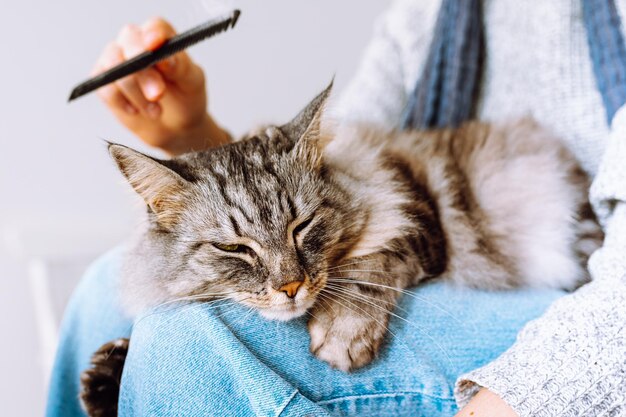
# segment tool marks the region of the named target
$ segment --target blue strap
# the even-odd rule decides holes
[[[621,28],[621,21],[613,0],[582,0],[584,23],[587,31],[590,53],[597,84],[603,99],[609,124],[611,123],[616,112],[626,101],[626,49]]]
[[[433,39],[422,75],[409,98],[401,123],[402,129],[421,129],[439,127],[455,126],[472,117],[475,112],[476,99],[479,87],[484,53],[484,34],[482,24],[482,13],[481,0],[443,0],[436,25]],[[626,47],[621,28],[621,21],[613,0],[581,0],[585,27],[587,31],[590,54],[597,84],[603,100],[609,124],[619,108],[626,103]]]
[[[478,91],[484,50],[484,39],[482,23],[482,7],[481,0],[443,0],[439,13],[434,35],[427,60],[422,75],[409,99],[401,124],[402,129],[420,129],[438,127],[456,126],[472,116]]]

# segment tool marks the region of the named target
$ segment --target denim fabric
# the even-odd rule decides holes
[[[482,67],[484,52],[484,33],[482,19],[482,0],[442,0],[428,56],[419,79],[410,95],[402,117],[401,125],[402,129],[423,129],[439,127],[454,127],[471,118],[474,112],[482,75]],[[418,21],[413,23],[421,26],[422,22]]]
[[[550,290],[538,291],[488,292],[456,287],[440,282],[423,285],[402,298],[395,313],[402,317],[391,319],[389,337],[377,360],[369,366],[350,374],[331,369],[308,352],[309,339],[305,319],[288,322],[270,322],[242,306],[223,303],[167,306],[145,314],[135,322],[121,389],[120,416],[323,416],[332,415],[381,416],[452,416],[456,410],[452,390],[456,376],[490,362],[512,344],[517,333],[526,322],[540,315],[563,292]],[[118,276],[119,251],[114,251],[95,263],[88,272],[72,299],[62,328],[61,343],[51,384],[47,417],[72,417],[82,415],[76,399],[79,372],[87,366],[89,354],[105,341],[129,334],[129,324],[119,312],[113,288]]]
[[[589,50],[599,91],[600,91],[606,110],[608,123],[610,125],[616,113],[626,101],[626,47],[622,31],[622,23],[615,4],[613,0],[584,0],[582,4],[583,17],[588,37]]]

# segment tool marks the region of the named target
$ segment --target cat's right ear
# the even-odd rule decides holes
[[[173,226],[176,222],[182,209],[182,194],[188,182],[175,172],[154,159],[137,151],[122,145],[109,143],[108,148],[110,154],[122,173],[136,192],[140,195],[156,216],[158,223],[167,228]]]
[[[294,153],[300,160],[309,162],[313,168],[320,165],[323,148],[327,145],[331,138],[321,133],[321,122],[324,109],[332,90],[333,84],[332,80],[329,85],[320,93],[292,120],[288,123],[280,127],[282,132],[295,143]]]

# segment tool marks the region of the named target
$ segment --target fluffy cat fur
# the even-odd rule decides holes
[[[588,177],[562,142],[528,119],[498,126],[471,121],[456,129],[424,131],[388,132],[366,125],[341,126],[334,130],[322,129],[322,112],[331,87],[316,97],[293,121],[283,126],[269,126],[231,145],[160,161],[115,143],[108,148],[119,169],[148,206],[148,222],[131,244],[123,270],[122,293],[127,310],[134,314],[168,301],[192,297],[201,300],[227,297],[256,308],[269,319],[288,320],[313,311],[308,324],[313,355],[346,372],[372,362],[385,336],[387,323],[401,290],[437,277],[475,288],[552,287],[572,289],[587,279],[585,265],[588,257],[604,238],[587,201]],[[98,365],[107,376],[120,362],[115,358],[115,364],[99,362],[83,378],[83,399],[88,411],[93,404],[86,397],[91,380],[98,379]],[[290,283],[298,282],[295,295]]]

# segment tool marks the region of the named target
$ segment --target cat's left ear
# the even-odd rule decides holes
[[[173,226],[176,222],[183,208],[182,196],[189,183],[177,173],[157,160],[125,146],[117,144],[109,143],[108,150],[118,167],[135,191],[140,195],[156,216],[157,222],[166,228]]]
[[[323,135],[321,131],[321,122],[324,109],[333,87],[333,81],[319,94],[290,122],[280,127],[281,131],[288,137],[296,142],[294,149],[295,155],[300,159],[311,163],[313,167],[319,166],[321,159],[323,149],[330,141],[332,137]]]

